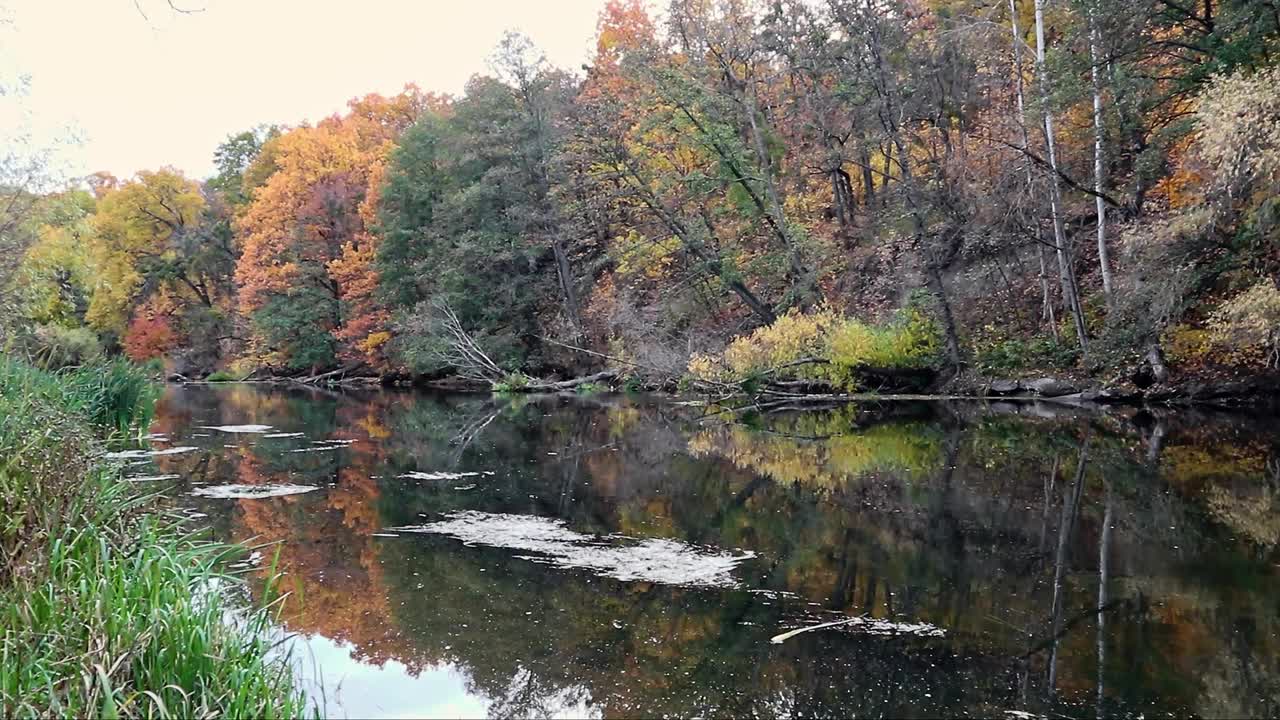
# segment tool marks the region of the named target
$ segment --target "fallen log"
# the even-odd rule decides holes
[[[534,380],[520,387],[511,388],[512,391],[525,392],[550,392],[572,390],[587,384],[604,382],[616,379],[620,373],[615,369],[609,369],[589,375],[562,381],[547,382]]]

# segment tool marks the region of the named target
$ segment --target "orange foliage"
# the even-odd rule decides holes
[[[425,109],[448,105],[445,97],[421,93],[415,86],[407,86],[401,94],[389,98],[374,94],[350,102],[348,114],[331,116],[313,127],[301,126],[276,139],[273,160],[277,169],[255,193],[254,200],[237,225],[244,249],[236,271],[241,311],[249,315],[262,308],[270,296],[287,294],[307,277],[321,276],[344,305],[343,322],[332,330],[345,360],[361,359],[382,370],[387,366],[381,350],[388,338],[389,311],[377,300],[376,235],[368,230],[376,215],[376,190],[383,177],[385,160],[396,139]]]

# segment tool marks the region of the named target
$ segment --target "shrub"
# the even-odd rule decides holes
[[[736,377],[744,377],[784,366],[806,358],[823,357],[831,333],[843,320],[830,309],[823,308],[811,314],[802,314],[793,310],[775,320],[772,324],[757,329],[747,336],[738,338],[729,344],[723,355],[725,364]]]
[[[1280,292],[1270,280],[1263,280],[1221,305],[1210,317],[1208,324],[1211,342],[1226,355],[1226,360],[1234,364],[1264,364],[1269,367],[1280,367]]]
[[[822,381],[846,388],[855,388],[860,371],[879,369],[917,369],[929,367],[936,362],[941,342],[936,324],[922,307],[912,304],[902,310],[890,324],[878,327],[845,317],[825,307],[807,315],[792,311],[770,324],[731,342],[721,356],[698,354],[691,358],[687,371],[693,379],[718,382],[751,383],[765,376]]]
[[[834,329],[829,340],[828,360],[838,368],[855,371],[859,368],[920,368],[930,366],[937,358],[940,342],[936,325],[920,308],[910,306],[899,313],[899,317],[891,325],[881,328],[872,327],[853,319],[846,320]]]
[[[35,346],[33,354],[41,366],[51,369],[55,369],[92,362],[103,355],[103,348],[96,335],[92,330],[82,327],[71,328],[59,325],[42,325],[36,327],[33,336]]]

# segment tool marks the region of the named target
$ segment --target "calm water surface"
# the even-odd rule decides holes
[[[192,448],[129,464],[130,476],[177,475],[141,483],[165,491],[191,520],[225,539],[277,544],[288,599],[282,618],[309,689],[334,717],[893,716],[1276,716],[1280,711],[1280,435],[1270,419],[1185,413],[1089,412],[1030,406],[860,405],[819,412],[709,415],[706,408],[641,397],[480,398],[391,392],[345,393],[233,385],[168,388],[153,429],[155,449]],[[250,570],[252,592],[260,593],[273,551],[268,547]],[[842,623],[788,636],[791,630]]]

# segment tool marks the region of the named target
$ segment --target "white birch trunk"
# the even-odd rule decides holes
[[[1093,98],[1093,114],[1095,147],[1094,160],[1094,186],[1097,221],[1097,242],[1099,263],[1104,293],[1108,306],[1111,305],[1113,288],[1111,268],[1106,241],[1106,209],[1102,195],[1105,189],[1104,162],[1104,132],[1101,83],[1100,76],[1099,30],[1097,17],[1098,3],[1094,0],[1089,10],[1089,23],[1091,75]]]
[[[1050,86],[1045,57],[1046,48],[1043,16],[1044,0],[1035,0],[1036,61],[1040,84],[1044,131],[1051,175],[1050,190],[1050,208],[1064,300],[1072,314],[1077,335],[1082,354],[1087,352],[1087,332],[1077,290],[1071,249],[1061,216],[1060,182],[1056,152],[1056,144],[1052,113],[1048,105]]]

